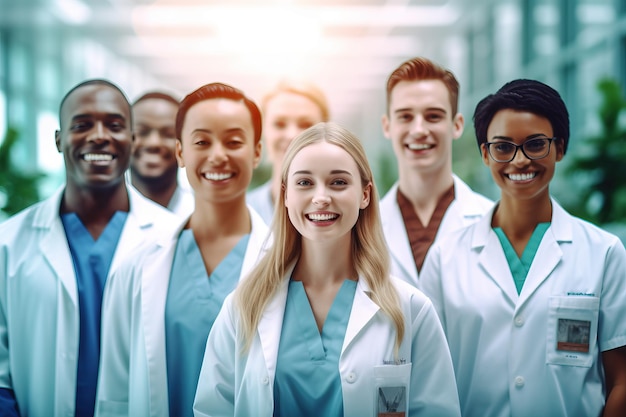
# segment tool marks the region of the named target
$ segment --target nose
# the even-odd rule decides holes
[[[411,124],[410,131],[411,134],[417,136],[423,136],[428,134],[429,132],[428,128],[425,121],[423,117],[419,115],[417,115],[414,119]]]
[[[291,140],[301,133],[302,130],[294,124],[290,124],[287,129],[286,134],[286,139]]]
[[[157,129],[152,129],[148,134],[145,139],[145,142],[146,146],[150,146],[155,147],[159,146],[161,143],[161,137]]]
[[[227,158],[226,150],[220,143],[216,143],[209,151],[208,159],[211,164],[215,166],[218,166],[226,162]]]
[[[514,164],[523,165],[529,163],[530,163],[531,160],[524,154],[521,147],[517,147],[515,153],[513,160],[510,162]]]
[[[329,204],[330,204],[331,199],[329,194],[324,186],[320,186],[316,188],[315,193],[313,197],[312,203],[317,206],[325,206]]]
[[[110,137],[102,121],[96,121],[91,131],[88,136],[88,141],[96,142],[109,141]]]

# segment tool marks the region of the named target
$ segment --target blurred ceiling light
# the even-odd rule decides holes
[[[420,26],[429,27],[450,25],[457,21],[460,16],[459,10],[447,4],[440,6],[411,6],[391,5],[382,7],[378,6],[267,6],[176,6],[168,4],[138,5],[133,10],[132,20],[136,29],[141,32],[141,28],[183,26],[189,28],[204,27],[236,22],[239,20],[263,22],[276,22],[275,14],[280,12],[292,13],[296,12],[321,26],[330,26],[334,25],[370,27],[405,26]]]
[[[87,23],[91,16],[91,9],[80,0],[55,0],[52,9],[53,13],[60,19],[66,23],[73,25],[81,25]]]

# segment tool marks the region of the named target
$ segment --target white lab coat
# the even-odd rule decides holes
[[[392,274],[419,288],[419,278],[405,225],[397,200],[398,182],[392,187],[381,200],[380,205],[382,224],[385,236],[392,260]],[[458,177],[453,175],[455,195],[454,199],[446,211],[436,235],[433,245],[440,239],[456,230],[463,228],[479,220],[493,205],[493,201],[471,190],[469,186]]]
[[[552,224],[544,234],[519,296],[498,236],[491,228],[493,210],[477,223],[443,240],[433,247],[428,260],[431,264],[420,277],[422,286],[436,307],[448,339],[456,372],[463,417],[522,417],[548,416],[553,417],[599,416],[604,405],[604,380],[600,353],[626,344],[626,252],[619,238],[568,214],[553,200]],[[564,324],[568,320],[589,322],[589,352],[576,352],[557,350],[559,323]]]
[[[271,179],[265,183],[248,192],[246,198],[249,205],[254,208],[267,224],[271,225],[273,219],[275,208],[272,201],[271,188]]]
[[[79,333],[79,311],[76,278],[71,254],[59,213],[63,189],[60,189],[51,197],[17,214],[0,225],[0,386],[14,390],[22,417],[74,416]],[[130,210],[114,255],[110,271],[114,270],[126,254],[145,240],[175,225],[177,218],[165,209],[146,199],[129,187]]]
[[[194,416],[271,417],[273,413],[273,390],[279,344],[291,269],[286,275],[277,293],[270,301],[262,315],[257,333],[247,354],[241,354],[242,347],[238,311],[233,304],[232,293],[226,300],[209,336],[194,405]],[[405,377],[410,383],[407,393],[410,399],[410,417],[427,416],[439,417],[460,415],[458,399],[450,357],[438,318],[432,304],[420,291],[394,278],[400,299],[400,305],[405,318],[406,330],[397,358],[406,361],[406,365],[388,365],[387,369],[392,368],[396,376]],[[376,367],[394,359],[395,329],[391,321],[368,296],[369,289],[361,278],[357,286],[339,361],[345,417],[375,417],[376,392],[374,372]]]
[[[195,209],[195,201],[193,192],[178,185],[168,205],[167,209],[171,211],[175,214],[182,218],[188,218]]]
[[[169,409],[165,343],[165,309],[171,270],[180,232],[189,219],[185,219],[174,232],[145,247],[136,252],[132,261],[125,262],[107,283],[105,302],[103,306],[102,345],[99,379],[99,388],[96,407],[96,417],[119,416],[169,416]],[[252,227],[242,266],[241,277],[245,276],[260,258],[269,230],[259,215],[249,207]]]

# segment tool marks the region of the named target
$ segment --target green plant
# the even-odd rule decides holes
[[[12,152],[19,139],[19,133],[15,128],[9,127],[6,132],[4,140],[0,146],[0,195],[4,196],[4,203],[0,210],[9,216],[39,201],[38,183],[45,175],[38,172],[22,172],[12,161]]]
[[[626,130],[619,125],[620,114],[626,107],[626,101],[623,97],[621,86],[616,80],[609,78],[603,78],[598,83],[598,89],[603,98],[598,113],[601,124],[601,131],[600,135],[587,138],[581,141],[576,153],[568,166],[567,171],[575,177],[578,176],[580,181],[576,181],[581,204],[571,212],[593,222],[600,224],[615,222],[626,218]]]

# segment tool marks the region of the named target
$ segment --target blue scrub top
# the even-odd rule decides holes
[[[338,369],[339,361],[355,293],[357,281],[345,280],[338,292],[329,311],[320,333],[302,282],[290,280],[278,353],[274,389],[274,417],[303,416],[343,417],[343,399],[340,374]]]
[[[501,244],[515,283],[518,295],[521,293],[522,288],[535,256],[538,248],[544,235],[551,223],[547,222],[538,224],[532,234],[522,254],[521,258],[517,256],[516,252],[502,228],[498,227],[493,229],[498,237]]]
[[[175,417],[193,416],[193,404],[208,335],[226,296],[235,289],[239,279],[249,236],[245,235],[215,269],[209,278],[200,251],[195,240],[192,229],[184,229],[181,234],[177,244],[170,276],[165,312],[165,324],[167,371],[169,403],[169,414]]]
[[[61,219],[64,227],[73,261],[77,284],[80,320],[79,344],[75,412],[75,417],[93,416],[94,412],[100,350],[101,308],[103,291],[115,251],[128,214],[117,210],[97,240],[94,240],[75,212],[61,215]]]

